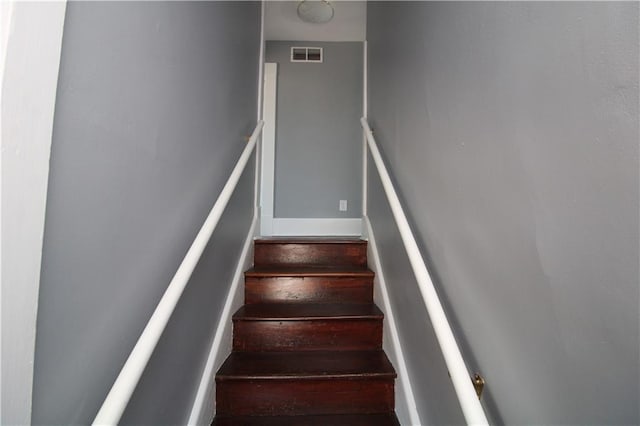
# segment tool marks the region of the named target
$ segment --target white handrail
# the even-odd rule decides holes
[[[214,205],[188,251],[129,356],[95,418],[93,425],[116,425],[119,421],[161,336],[180,298],[228,203],[255,147],[261,131],[264,125],[264,121],[259,121],[238,161]]]
[[[454,388],[468,425],[489,425],[488,421],[474,389],[469,373],[430,276],[422,257],[388,173],[376,144],[374,136],[364,116],[361,121],[372,157],[376,165],[384,189],[408,256],[420,290],[452,380]]]

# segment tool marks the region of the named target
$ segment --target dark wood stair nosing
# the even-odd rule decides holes
[[[254,239],[254,244],[328,244],[368,244],[367,240],[361,238],[339,237],[267,237]]]
[[[216,375],[216,380],[305,380],[339,378],[374,379],[397,378],[396,371],[383,350],[335,351],[330,351],[278,352],[242,352],[234,351],[225,361]]]
[[[253,267],[244,272],[244,277],[249,278],[278,277],[326,277],[345,278],[358,277],[373,278],[376,274],[367,267],[329,267],[313,265],[301,265],[299,266],[263,266]]]
[[[218,381],[281,381],[331,380],[341,379],[350,380],[372,380],[387,379],[392,380],[397,378],[397,373],[346,373],[342,374],[317,374],[283,375],[241,375],[236,376],[226,375],[217,375],[215,379]]]
[[[354,320],[373,320],[371,321],[383,320],[383,315],[345,315],[323,316],[293,316],[289,317],[275,316],[265,316],[261,317],[253,316],[235,316],[231,319],[235,322],[244,321],[279,321],[284,322],[317,321],[332,321],[341,320],[345,321]],[[367,305],[364,302],[363,305]]]
[[[381,320],[385,317],[383,313],[374,303],[259,303],[257,304],[245,305],[238,309],[232,317],[232,321],[306,321],[329,320]]]

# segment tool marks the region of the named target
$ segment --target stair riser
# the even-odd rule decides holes
[[[336,320],[277,321],[234,321],[234,332],[233,349],[237,351],[296,351],[319,350],[369,350],[380,349],[382,345],[382,319],[338,319]]]
[[[285,380],[271,379],[273,380],[233,380],[217,381],[216,406],[218,415],[286,415],[383,413],[392,412],[394,408],[394,385],[392,379]]]
[[[254,267],[272,266],[313,265],[321,265],[365,267],[367,263],[367,248],[366,243],[346,243],[336,244],[314,243],[262,243],[256,242],[254,254]]]
[[[373,303],[373,279],[368,277],[356,278],[334,277],[271,277],[265,278],[247,277],[245,284],[245,304],[267,303]]]

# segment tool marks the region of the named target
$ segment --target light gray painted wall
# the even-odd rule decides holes
[[[253,213],[255,157],[252,157],[223,216],[201,261],[190,281],[188,289],[182,297],[144,374],[121,421],[123,425],[159,424],[170,425],[186,425],[188,413],[191,409],[226,297],[250,222]]]
[[[638,242],[638,4],[609,2],[533,3],[430,3],[368,2],[368,16],[370,121],[393,175],[424,256],[428,258],[472,369],[480,369],[487,381],[485,401],[499,424],[639,424]],[[404,267],[406,259],[375,182],[372,178],[369,211],[385,263],[393,301],[423,422],[428,423],[437,407],[424,398],[430,378],[416,352],[432,341],[422,319],[424,313],[411,296]],[[434,423],[446,423],[454,413],[435,413]],[[422,331],[429,343],[418,341]]]
[[[86,424],[91,421],[225,182],[245,144],[244,136],[252,131],[256,120],[260,3],[180,2],[76,2],[68,4],[55,117],[38,317],[34,384],[33,419],[35,424]],[[189,413],[211,341],[234,268],[253,215],[253,171],[250,164],[159,345],[123,419],[124,424],[184,424]]]
[[[278,62],[277,111],[274,209],[276,218],[361,218],[362,171],[361,167],[362,137],[359,120],[362,115],[362,42],[293,42],[267,41],[266,46],[266,62]],[[324,63],[290,63],[290,46],[311,46],[324,48]],[[339,212],[339,199],[348,199],[348,212]]]

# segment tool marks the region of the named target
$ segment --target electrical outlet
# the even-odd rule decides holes
[[[339,203],[339,211],[347,211],[347,200],[340,200]]]

